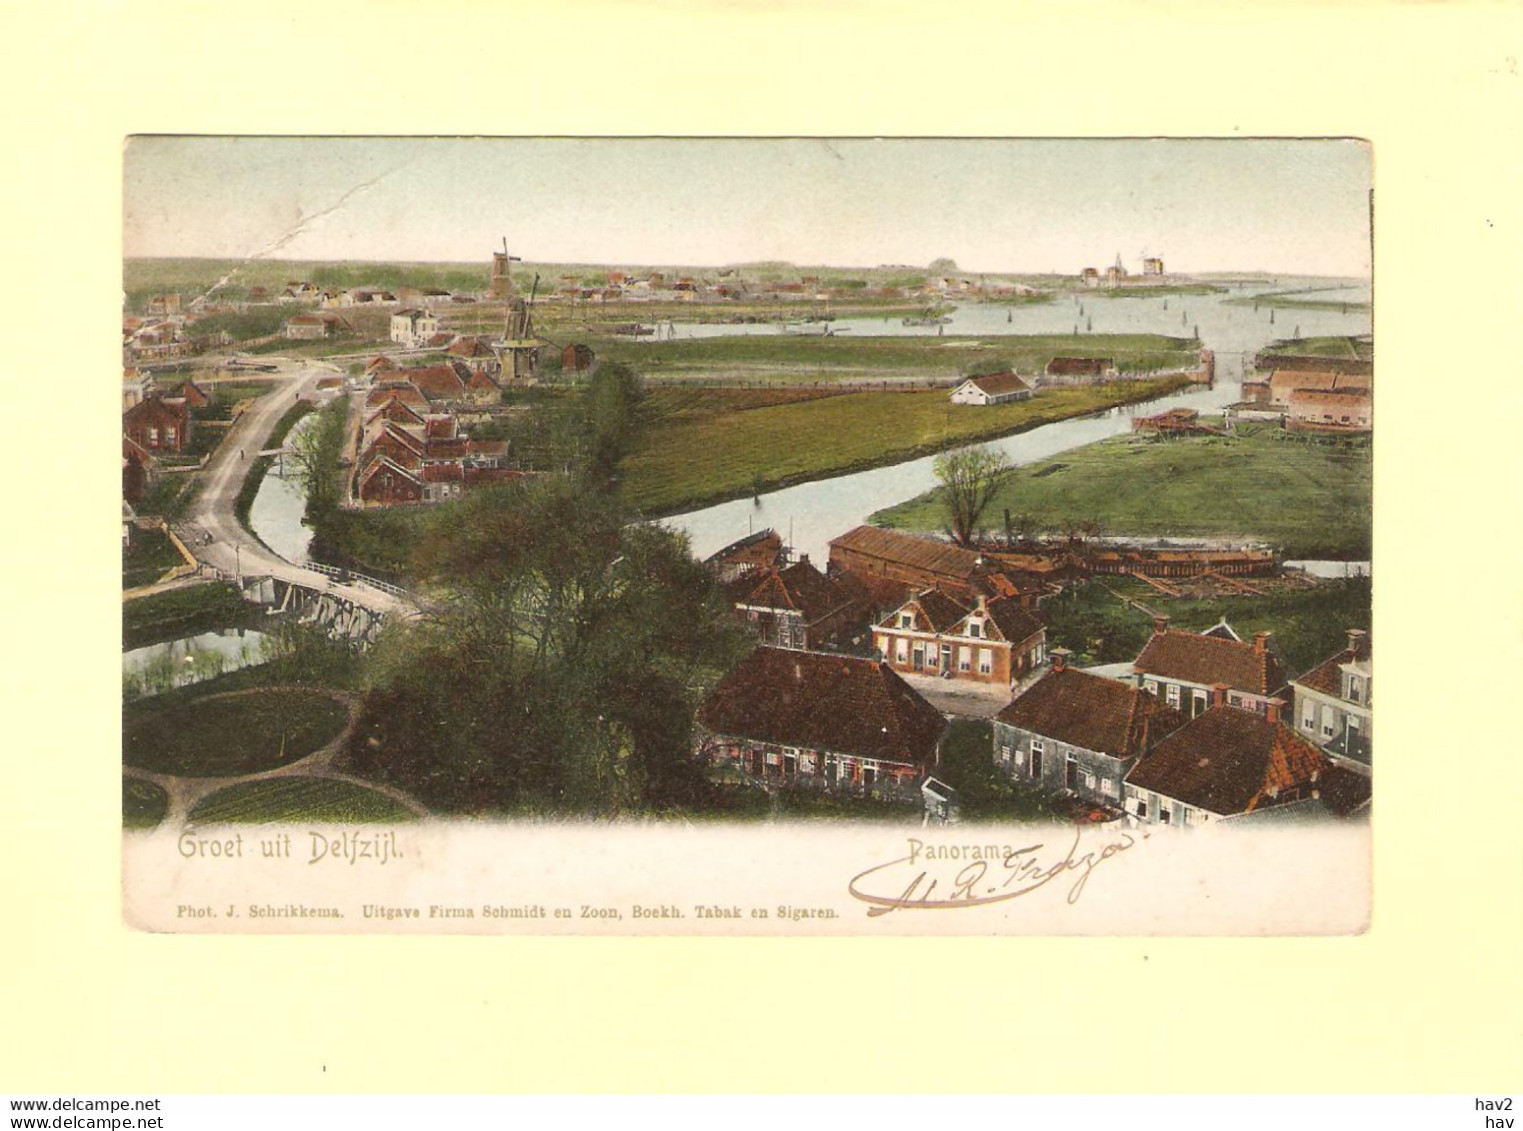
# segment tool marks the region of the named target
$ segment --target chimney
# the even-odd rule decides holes
[[[1050,649],[1051,670],[1055,672],[1061,672],[1066,670],[1068,658],[1071,654],[1071,650],[1061,647]]]
[[[1360,629],[1349,629],[1347,633],[1348,641],[1348,649],[1356,659],[1364,659],[1366,654],[1368,632]]]
[[[976,598],[975,611],[979,613],[987,613],[987,598],[985,594],[979,593]]]
[[[810,563],[809,555],[805,553],[798,556],[798,563],[807,567]]]
[[[1267,650],[1267,645],[1271,632],[1264,631],[1255,633],[1253,637],[1253,650],[1255,654],[1263,655]]]
[[[1270,698],[1265,701],[1265,710],[1267,720],[1271,723],[1279,723],[1282,709],[1286,704],[1285,700],[1281,698]]]
[[[1163,634],[1167,632],[1170,618],[1165,615],[1154,616],[1154,628],[1155,634]]]
[[[1211,697],[1210,704],[1212,709],[1223,708],[1227,703],[1227,694],[1229,690],[1229,685],[1224,683],[1211,684]]]

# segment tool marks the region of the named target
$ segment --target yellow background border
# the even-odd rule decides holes
[[[1109,4],[625,3],[518,6],[327,1],[311,4],[4,5],[10,168],[4,183],[8,414],[5,694],[11,728],[0,800],[0,1089],[40,1092],[543,1090],[1471,1091],[1515,1086],[1523,1059],[1523,909],[1515,819],[1522,780],[1513,706],[1523,636],[1517,579],[1519,384],[1516,357],[1501,342],[1520,311],[1518,8],[1500,4]],[[119,919],[116,400],[121,144],[128,132],[983,135],[1355,135],[1375,142],[1376,320],[1380,357],[1375,631],[1382,655],[1374,926],[1362,938],[1279,940],[642,940],[167,937],[130,933]]]

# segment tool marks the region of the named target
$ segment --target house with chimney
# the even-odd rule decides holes
[[[698,755],[714,767],[728,768],[779,785],[790,785],[836,793],[920,800],[919,783],[939,764],[948,721],[893,670],[876,659],[759,646],[715,687],[700,709]]]
[[[123,412],[123,433],[136,446],[153,455],[179,454],[189,441],[193,423],[185,399],[150,396]]]
[[[1051,668],[994,717],[992,725],[994,764],[1014,778],[1055,792],[1066,791],[1085,800],[1120,810],[1127,773],[1156,745],[1186,722],[1184,715],[1133,685],[1069,667],[1067,649],[1053,649]]]
[[[933,587],[922,590],[872,627],[874,649],[884,662],[896,671],[932,676],[1009,689],[1041,666],[1046,654],[1046,628],[1031,599],[989,598],[981,592],[962,600]]]
[[[813,566],[806,554],[790,566],[773,565],[745,572],[726,586],[737,613],[767,646],[818,651],[838,648],[859,624],[861,607],[854,595]]]
[[[1226,700],[1226,687],[1216,688],[1209,709],[1165,737],[1127,773],[1124,786],[1124,811],[1134,823],[1185,827],[1285,813],[1346,816],[1363,810],[1369,801],[1368,782],[1334,765],[1316,746],[1285,723],[1276,704],[1265,713],[1231,707]]]
[[[1168,616],[1155,617],[1154,632],[1132,666],[1136,685],[1192,718],[1204,713],[1212,704],[1214,689],[1222,687],[1229,706],[1268,716],[1286,704],[1279,696],[1286,683],[1281,663],[1270,643],[1270,632],[1255,633],[1251,643],[1230,639],[1214,630],[1204,635],[1170,628]]]
[[[1006,372],[970,377],[957,386],[950,398],[953,404],[979,405],[983,406],[1007,403],[1030,399],[1035,393],[1034,387],[1024,378],[1012,372]]]
[[[1372,758],[1371,727],[1372,691],[1372,655],[1368,632],[1358,629],[1351,629],[1344,649],[1291,682],[1293,724],[1300,735],[1318,745],[1336,764],[1365,775],[1371,774]]]

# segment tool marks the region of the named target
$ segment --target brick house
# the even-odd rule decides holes
[[[128,439],[146,451],[155,455],[180,453],[189,441],[192,423],[186,403],[182,398],[149,397],[130,408],[123,415],[123,430]]]
[[[980,593],[966,603],[934,587],[922,591],[873,626],[873,648],[885,663],[896,670],[1010,688],[1045,661],[1046,629],[1037,611],[1015,598],[989,599]]]
[[[566,372],[581,372],[591,368],[595,359],[594,350],[582,343],[573,343],[565,346],[562,351],[561,358],[561,369]]]
[[[362,502],[371,505],[390,505],[421,502],[425,496],[425,485],[419,471],[409,470],[382,453],[370,461],[359,476],[357,491]]]
[[[1287,422],[1288,427],[1322,431],[1369,432],[1372,426],[1372,407],[1369,391],[1365,389],[1344,389],[1316,390],[1296,389],[1289,394]]]
[[[1117,372],[1113,359],[1107,357],[1099,358],[1073,357],[1053,357],[1044,370],[1046,376],[1057,378],[1078,378],[1099,379],[1117,376]]]
[[[1285,676],[1277,655],[1269,645],[1270,632],[1256,633],[1251,644],[1228,638],[1218,633],[1199,634],[1170,629],[1168,617],[1155,617],[1155,631],[1133,665],[1136,684],[1192,718],[1209,709],[1215,687],[1225,690],[1227,705],[1266,714],[1284,705],[1284,700],[1277,697],[1285,685]]]
[[[938,762],[948,725],[944,717],[892,670],[874,659],[759,646],[718,684],[699,710],[699,755],[716,767],[730,767],[774,782],[843,793],[863,793],[919,799],[918,784]]]
[[[1369,373],[1349,372],[1329,366],[1314,368],[1282,368],[1273,370],[1267,379],[1268,403],[1283,409],[1288,409],[1296,392],[1363,392],[1368,394],[1372,387],[1372,378]]]
[[[1035,393],[1034,387],[1023,378],[1011,371],[987,375],[970,377],[961,383],[952,393],[950,398],[953,404],[992,405],[1030,399]]]
[[[1054,791],[1067,790],[1087,800],[1120,809],[1126,775],[1151,748],[1186,722],[1184,716],[1136,686],[1067,667],[1068,650],[1054,649],[1051,669],[996,715],[993,724],[993,759],[996,767],[1023,781]]]
[[[758,634],[762,643],[781,648],[813,650],[836,646],[849,634],[859,619],[861,607],[850,592],[813,566],[805,554],[798,562],[782,567],[774,565],[747,572],[729,583],[726,589],[738,615]]]
[[[829,563],[833,569],[844,569],[866,577],[883,578],[921,588],[934,586],[959,597],[970,596],[980,588],[983,571],[980,555],[947,542],[905,534],[897,531],[862,525],[829,542]]]
[[[123,501],[134,506],[140,503],[146,493],[156,467],[156,461],[152,454],[124,434],[123,439],[122,477]]]
[[[465,381],[451,364],[443,364],[399,370],[396,376],[405,378],[431,402],[453,402],[465,399],[466,388]]]
[[[1359,793],[1359,783],[1347,780],[1355,776],[1338,771],[1316,747],[1280,720],[1277,706],[1266,715],[1227,706],[1221,688],[1209,709],[1160,741],[1125,777],[1124,811],[1137,823],[1192,827],[1225,819],[1239,819],[1282,806],[1320,802],[1322,788],[1334,783],[1341,795]],[[1339,796],[1339,809],[1359,807],[1358,797]]]
[[[421,415],[430,411],[429,399],[412,382],[402,375],[405,371],[398,370],[390,373],[367,394],[366,409],[380,408],[391,401],[396,401],[414,410]]]
[[[287,339],[298,340],[322,340],[335,337],[351,329],[348,323],[337,315],[312,313],[296,315],[286,321],[282,332]]]
[[[1367,775],[1371,772],[1372,653],[1368,634],[1363,630],[1351,629],[1344,649],[1292,682],[1292,721],[1298,733],[1316,744],[1338,764]]]

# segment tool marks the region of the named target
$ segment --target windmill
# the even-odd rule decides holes
[[[534,384],[539,352],[544,343],[536,338],[534,332],[532,307],[536,296],[539,277],[536,273],[528,299],[520,297],[512,298],[508,303],[502,340],[492,343],[492,347],[498,358],[502,383],[521,385]]]

